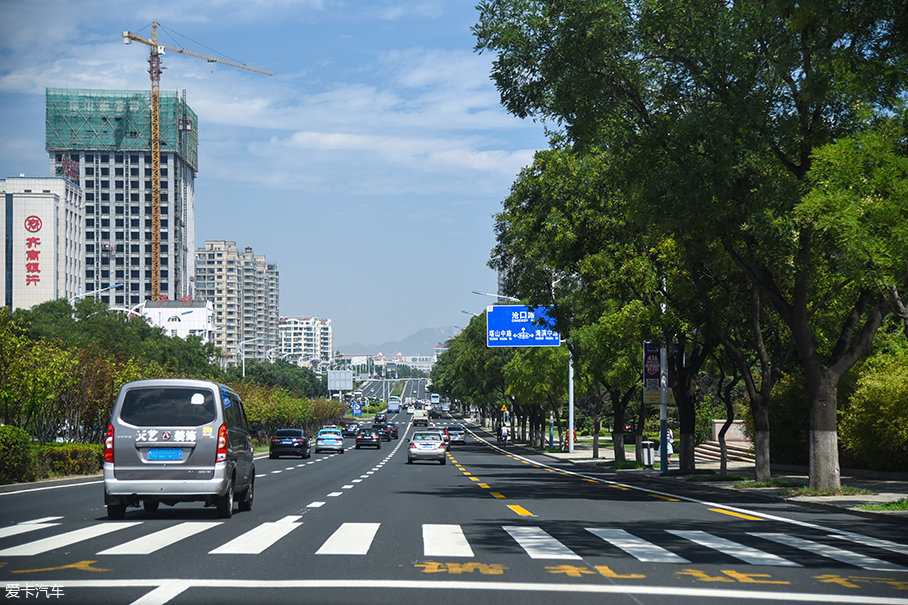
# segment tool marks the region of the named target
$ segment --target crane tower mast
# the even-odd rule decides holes
[[[230,60],[198,53],[187,49],[159,43],[157,34],[158,22],[153,21],[150,41],[128,31],[124,31],[122,35],[125,45],[135,41],[151,47],[148,60],[151,85],[151,105],[150,109],[151,119],[150,148],[152,161],[151,238],[152,263],[151,300],[161,299],[161,215],[160,124],[160,79],[162,70],[161,57],[167,51],[174,52],[241,69],[273,76],[271,71]]]

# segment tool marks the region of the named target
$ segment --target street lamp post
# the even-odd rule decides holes
[[[239,343],[239,346],[242,357],[242,377],[245,378],[245,343],[264,338],[267,336],[263,335],[262,336],[256,337],[249,339],[245,339]]]
[[[80,293],[68,299],[69,304],[71,305],[75,302],[85,297],[109,290],[115,289],[121,287],[125,285],[124,283],[119,283],[104,288],[98,289],[85,293]]]

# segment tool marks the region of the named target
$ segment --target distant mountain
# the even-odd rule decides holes
[[[374,355],[380,352],[387,357],[391,357],[397,354],[428,356],[432,355],[436,346],[443,344],[455,335],[457,329],[451,326],[438,328],[425,328],[399,341],[391,341],[379,344],[367,344],[358,343],[335,345],[335,349],[345,354],[369,354]]]

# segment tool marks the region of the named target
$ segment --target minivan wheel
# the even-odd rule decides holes
[[[152,499],[143,499],[143,507],[146,512],[152,513],[157,511],[159,507],[159,501]]]
[[[250,482],[249,486],[243,496],[239,503],[239,510],[246,512],[251,511],[253,503],[254,495],[254,476]]]
[[[234,501],[234,495],[233,490],[234,486],[233,479],[231,479],[223,496],[218,496],[216,501],[217,503],[217,513],[219,518],[231,518],[232,516]]]
[[[108,504],[107,507],[108,518],[112,520],[120,520],[124,519],[126,510],[126,506],[122,504]]]

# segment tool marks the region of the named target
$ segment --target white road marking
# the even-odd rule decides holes
[[[460,525],[446,524],[424,524],[422,528],[424,551],[424,556],[429,557],[473,557],[474,554],[464,535]]]
[[[306,508],[318,508],[326,504],[326,502],[322,501],[315,501],[306,506],[308,507]]]
[[[40,554],[56,549],[65,547],[86,540],[141,524],[141,522],[119,522],[115,523],[106,523],[87,527],[39,540],[9,548],[0,551],[0,556],[26,556]]]
[[[886,540],[871,537],[846,531],[840,531],[830,536],[836,538],[853,541],[861,544],[895,552],[903,555],[908,556],[908,545],[900,544]]]
[[[596,528],[585,528],[590,532],[641,561],[646,562],[675,563],[690,563],[687,560],[657,545],[633,535],[622,529]]]
[[[668,532],[701,545],[718,551],[750,564],[776,566],[800,566],[799,564],[770,553],[765,552],[754,548],[701,531],[667,530]]]
[[[377,531],[381,523],[343,523],[325,542],[315,554],[320,555],[366,555]]]
[[[341,495],[342,495],[343,492],[333,492],[328,494],[327,493],[327,497],[337,497]]]
[[[865,569],[875,571],[906,571],[906,568],[855,552],[845,550],[782,533],[769,533],[747,532],[751,535],[773,541],[802,550],[816,554]]]
[[[60,523],[50,523],[26,522],[0,529],[0,539],[49,527],[52,527],[60,525]]]
[[[578,560],[582,558],[539,527],[511,526],[503,526],[503,528],[526,552],[532,559],[551,559]]]
[[[341,489],[351,489],[355,486],[351,484],[343,485]]]
[[[117,546],[98,552],[97,555],[138,555],[149,554],[184,539],[221,524],[223,522],[184,522],[141,537]]]
[[[263,523],[232,540],[209,552],[209,554],[259,554],[295,529],[302,526],[302,523],[289,522],[282,520],[277,522],[269,522]],[[294,520],[300,518],[295,516]]]

